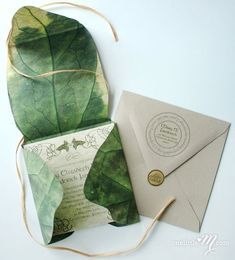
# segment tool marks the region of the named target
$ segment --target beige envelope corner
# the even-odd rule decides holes
[[[154,217],[169,197],[176,196],[176,201],[163,217],[162,221],[194,231],[199,232],[201,227],[223,151],[229,130],[230,123],[210,117],[178,107],[129,92],[124,91],[121,98],[115,117],[119,130],[129,169],[138,208],[141,215],[150,217]],[[179,140],[172,148],[161,146],[158,142],[156,147],[154,141],[149,143],[157,128],[161,124],[158,122],[167,122],[169,125],[178,127],[180,131]],[[154,169],[161,170],[166,176],[164,182],[159,186],[154,186],[149,184],[148,179],[148,173]]]

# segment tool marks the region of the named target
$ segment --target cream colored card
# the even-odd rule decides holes
[[[62,202],[56,213],[55,218],[54,235],[83,228],[109,223],[113,221],[108,209],[93,203],[86,199],[83,190],[84,184],[88,173],[92,163],[98,150],[104,142],[113,128],[115,123],[109,123],[95,128],[84,130],[78,132],[57,137],[29,144],[25,145],[24,149],[37,153],[45,162],[53,172],[63,186],[64,194]]]
[[[167,198],[171,196],[176,196],[176,201],[168,212],[163,216],[162,220],[172,224],[196,231],[200,230],[209,199],[228,133],[230,124],[226,122],[178,107],[142,96],[130,92],[124,91],[121,98],[117,111],[115,119],[118,125],[125,153],[137,203],[140,214],[147,216],[152,217],[158,212]]]

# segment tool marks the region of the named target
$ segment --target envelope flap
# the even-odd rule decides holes
[[[46,138],[49,136],[59,134],[86,126],[107,121],[109,117],[108,112],[108,93],[106,84],[96,46],[94,41],[90,34],[84,26],[76,20],[63,16],[51,13],[35,7],[27,6],[19,9],[14,16],[12,22],[12,28],[9,36],[8,49],[9,64],[7,73],[8,83],[8,91],[12,110],[16,124],[26,139],[32,141],[38,138]],[[47,76],[34,78],[37,75],[60,70],[78,70],[80,71],[63,72]],[[26,74],[33,78],[29,78],[20,73]]]
[[[134,93],[125,92],[124,94],[125,102],[128,103],[129,109],[129,117],[139,145],[147,167],[149,172],[153,169],[159,169],[166,175],[170,173],[200,151],[229,129],[229,123],[207,116],[152,99],[133,94]]]
[[[139,216],[136,205],[133,191],[129,175],[129,173],[121,142],[118,130],[116,123],[105,141],[99,149],[92,164],[84,186],[84,193],[87,199],[101,206],[108,208],[114,221],[114,225],[120,226],[135,223],[139,221]]]
[[[23,151],[26,165],[31,186],[37,212],[42,233],[43,239],[45,244],[49,244],[53,238],[54,220],[56,211],[61,203],[63,198],[63,188],[60,183],[47,165],[37,153],[24,149]]]

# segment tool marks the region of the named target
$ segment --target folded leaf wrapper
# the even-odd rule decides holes
[[[89,201],[108,209],[112,217],[113,224],[119,226],[137,222],[139,218],[132,189],[127,166],[118,131],[117,126],[110,122],[108,111],[108,92],[96,46],[91,36],[84,26],[75,20],[30,6],[19,9],[14,16],[12,22],[12,29],[9,36],[8,49],[9,53],[8,74],[8,89],[11,106],[15,121],[17,126],[24,136],[26,145],[52,138],[60,137],[66,134],[76,133],[85,129],[95,128],[101,124],[113,124],[113,128],[97,151],[88,173],[84,186],[84,194]],[[64,192],[61,184],[48,164],[39,156],[38,151],[24,149],[24,155],[38,215],[44,240],[46,244],[57,241],[69,235],[71,232],[55,235],[54,230],[56,212],[63,201]],[[69,72],[62,72],[40,77],[36,75],[60,70],[80,70]],[[83,145],[83,142],[74,144],[77,150],[77,145]]]
[[[12,62],[17,69],[24,73],[32,76],[58,70],[80,69],[85,71],[77,72],[65,72],[46,77],[33,79],[20,76],[10,65],[8,71],[8,86],[10,99],[13,113],[17,125],[27,140],[34,140],[38,138],[43,138],[97,123],[107,121],[108,117],[108,93],[102,71],[100,62],[95,44],[91,36],[84,26],[72,19],[62,16],[50,13],[34,7],[23,7],[14,16],[12,22],[12,30],[9,40],[9,56]]]

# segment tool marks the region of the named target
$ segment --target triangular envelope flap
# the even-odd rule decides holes
[[[135,201],[134,195],[127,165],[117,125],[115,124],[96,154],[88,174],[84,187],[84,194],[88,200],[104,207],[108,208],[114,221],[113,225],[125,225],[135,223],[139,221],[139,216]]]
[[[54,219],[55,217],[56,211],[59,207],[61,203],[63,198],[64,192],[62,185],[42,158],[36,152],[25,149],[23,151],[29,179],[31,186],[35,204],[42,233],[45,244],[49,244],[53,238]]]
[[[16,124],[27,140],[33,140],[61,133],[97,123],[103,122],[108,119],[108,93],[96,46],[91,36],[84,26],[75,20],[59,15],[51,13],[35,7],[26,6],[19,9],[14,16],[12,23],[12,29],[9,36],[9,46],[8,89],[12,110]],[[83,71],[77,72],[64,72],[45,77],[37,78],[28,78],[18,73],[13,69],[12,64],[22,73],[32,76],[53,71],[60,70],[78,69]]]
[[[130,93],[126,92],[126,102],[131,95],[131,103],[129,99],[129,117],[132,125],[148,170],[157,169],[163,171],[165,175],[170,173],[224,133],[229,128],[229,123],[191,111],[184,109],[165,103],[148,98],[134,95]]]

